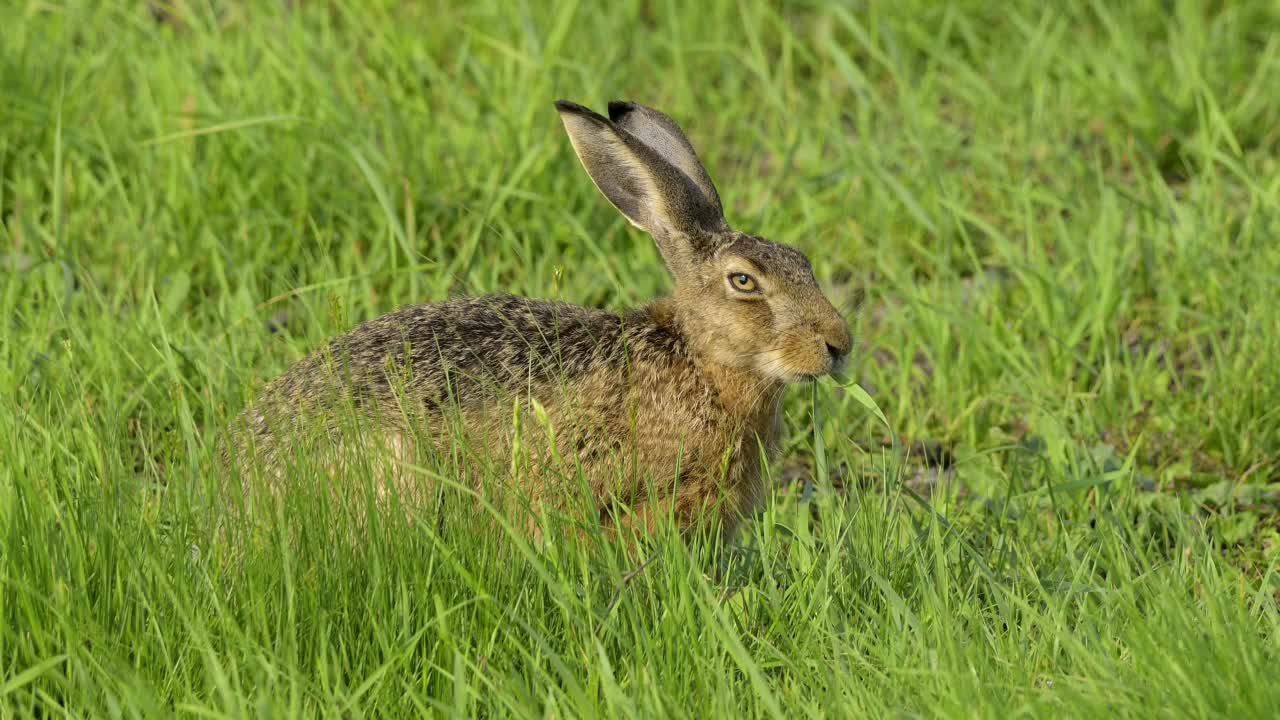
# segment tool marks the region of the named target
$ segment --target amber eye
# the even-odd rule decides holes
[[[751,276],[744,273],[730,274],[729,279],[733,287],[737,290],[744,292],[753,292],[758,288],[755,280]]]

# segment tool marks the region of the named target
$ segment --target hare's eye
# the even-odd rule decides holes
[[[758,288],[755,280],[751,276],[744,273],[734,273],[729,276],[729,280],[735,289],[744,292],[753,292]]]

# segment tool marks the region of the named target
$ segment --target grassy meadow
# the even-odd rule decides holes
[[[11,0],[0,11],[0,717],[1275,717],[1280,707],[1280,10],[1276,2],[769,2],[762,0],[375,2],[172,0],[168,3]],[[225,479],[216,454],[226,425],[266,382],[339,331],[407,304],[498,290],[620,309],[670,287],[656,248],[604,201],[577,162],[551,103],[561,97],[599,108],[619,97],[665,109],[685,127],[719,186],[731,224],[805,250],[829,295],[848,310],[857,339],[848,386],[829,380],[789,391],[786,451],[770,470],[777,490],[766,513],[729,549],[659,536],[645,565],[607,545],[564,538],[533,547],[465,492],[442,492],[436,512],[369,516],[299,493],[244,527],[238,553],[219,542],[227,511],[207,492]]]

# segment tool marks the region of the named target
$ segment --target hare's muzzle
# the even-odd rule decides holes
[[[825,323],[820,332],[824,342],[829,361],[829,373],[837,373],[842,371],[847,364],[852,345],[852,339],[847,323],[840,317],[839,319]]]

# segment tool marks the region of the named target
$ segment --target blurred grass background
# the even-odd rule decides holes
[[[1273,2],[984,3],[668,2],[17,2],[0,6],[0,537],[0,715],[380,715],[419,711],[467,715],[909,715],[1262,715],[1275,710],[1280,542],[1280,7]],[[550,103],[563,97],[596,107],[618,97],[662,108],[684,125],[717,182],[734,226],[800,247],[858,330],[853,373],[887,415],[894,438],[852,395],[830,385],[788,398],[788,450],[774,471],[781,493],[724,576],[712,571],[705,548],[671,545],[641,577],[602,549],[507,550],[485,533],[442,533],[435,518],[388,525],[356,547],[284,543],[285,528],[319,521],[304,504],[275,520],[244,565],[221,566],[195,489],[212,478],[210,457],[220,430],[264,382],[337,332],[401,305],[496,289],[620,309],[669,286],[652,241],[627,226],[580,171]],[[819,466],[832,476],[814,494],[797,492]]]

